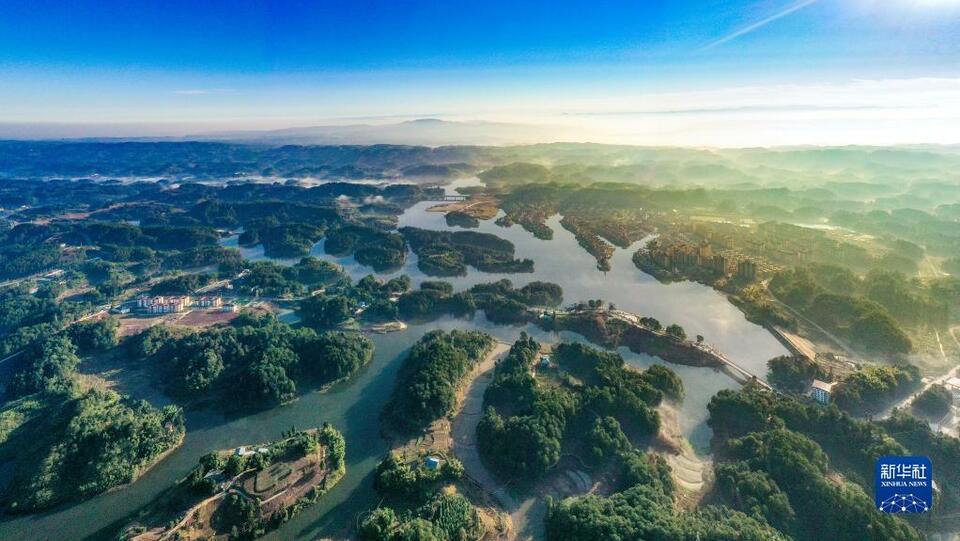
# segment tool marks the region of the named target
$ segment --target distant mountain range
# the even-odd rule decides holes
[[[560,141],[564,140],[565,131],[555,127],[546,127],[523,124],[476,121],[450,121],[432,118],[425,118],[390,124],[358,124],[303,127],[272,130],[229,131],[199,134],[181,139],[189,140],[276,144],[319,145],[364,145],[381,144],[435,146],[452,146],[460,145],[497,146]]]
[[[171,135],[172,126],[147,124],[102,124],[93,126],[56,123],[46,124],[0,123],[0,140],[64,140],[74,142],[189,142],[194,141],[278,145],[405,145],[434,147],[443,146],[502,146],[577,140],[577,133],[572,129],[555,126],[481,121],[453,121],[434,118],[421,118],[398,122],[326,125],[267,130],[210,131]]]

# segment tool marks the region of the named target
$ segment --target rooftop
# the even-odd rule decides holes
[[[835,385],[835,383],[830,383],[824,382],[820,380],[814,379],[812,386],[813,389],[819,389],[829,393]]]

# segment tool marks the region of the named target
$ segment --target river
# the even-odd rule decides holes
[[[321,392],[307,392],[292,404],[255,414],[232,418],[209,410],[187,412],[187,434],[184,445],[134,483],[80,503],[39,514],[0,520],[0,539],[55,540],[102,537],[104,527],[128,516],[185,475],[207,451],[275,439],[290,427],[307,428],[329,421],[342,431],[347,441],[347,473],[341,482],[319,502],[265,538],[275,540],[313,539],[322,535],[333,536],[346,531],[363,511],[376,504],[371,475],[388,446],[380,437],[378,416],[394,385],[396,372],[407,349],[424,333],[434,329],[481,329],[505,341],[513,341],[524,330],[542,341],[583,340],[572,333],[551,334],[532,326],[517,327],[493,325],[480,313],[472,320],[445,318],[426,324],[411,324],[405,332],[371,336],[376,348],[372,363],[352,379]],[[559,215],[547,221],[554,231],[553,241],[541,241],[520,227],[499,228],[491,220],[482,222],[478,229],[510,240],[516,247],[516,257],[533,259],[536,273],[503,275],[470,271],[466,277],[446,278],[457,290],[506,277],[519,286],[533,280],[553,281],[563,287],[565,303],[598,298],[614,302],[619,308],[683,326],[689,335],[701,334],[712,345],[757,375],[766,374],[765,361],[786,351],[766,330],[749,322],[722,294],[697,283],[661,284],[632,265],[631,256],[644,240],[627,249],[616,249],[608,273],[597,270],[596,263],[559,224]],[[730,378],[714,369],[667,365],[683,379],[686,391],[680,417],[681,429],[699,453],[707,453],[711,433],[706,424],[706,404],[718,390],[738,387]],[[399,224],[449,231],[442,213],[425,212],[434,203],[426,202],[412,206],[400,217]],[[322,240],[311,254],[341,264],[354,280],[371,272],[350,258],[336,258],[323,253]],[[380,276],[410,275],[416,285],[428,278],[416,268],[416,256],[412,254],[403,268]],[[650,356],[632,353],[623,348],[619,351],[632,366],[645,367],[663,361]],[[251,259],[266,259],[260,247],[242,249],[243,255]],[[224,239],[224,245],[236,245],[236,236]],[[468,180],[452,187],[476,184]],[[277,261],[289,265],[293,260]]]

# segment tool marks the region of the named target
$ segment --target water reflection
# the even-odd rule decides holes
[[[94,534],[105,525],[119,520],[146,504],[190,470],[200,456],[211,450],[275,439],[290,427],[307,428],[329,420],[343,432],[348,446],[347,475],[319,504],[312,506],[266,538],[278,540],[311,539],[321,535],[333,535],[351,527],[359,514],[377,502],[369,476],[387,449],[379,434],[379,414],[393,387],[400,360],[407,349],[425,332],[435,329],[481,329],[511,343],[523,329],[541,341],[584,340],[573,333],[551,334],[531,326],[515,327],[492,325],[480,314],[470,321],[446,318],[426,324],[412,324],[406,332],[370,336],[377,348],[372,364],[351,381],[322,392],[307,393],[293,404],[252,415],[230,418],[213,411],[188,411],[186,443],[134,484],[55,512],[0,521],[0,539],[80,539]],[[765,374],[765,360],[785,352],[784,348],[762,328],[746,321],[742,314],[716,291],[696,283],[661,284],[632,265],[631,255],[640,244],[614,252],[609,273],[597,270],[595,260],[578,245],[572,234],[560,227],[558,215],[547,221],[555,233],[552,241],[541,241],[518,226],[500,228],[490,220],[481,222],[478,231],[493,233],[514,243],[517,257],[534,259],[536,273],[507,275],[470,270],[466,277],[447,278],[458,290],[506,277],[519,286],[533,280],[547,280],[562,285],[566,303],[599,298],[616,303],[619,308],[655,317],[666,323],[680,323],[689,335],[702,334],[707,341],[757,374]],[[711,434],[706,424],[706,403],[720,389],[737,387],[728,377],[711,369],[669,365],[683,379],[686,390],[680,421],[682,430],[697,450],[706,452]],[[399,224],[448,231],[443,214],[425,211],[436,203],[424,202],[411,207],[400,217]],[[342,265],[354,280],[372,272],[352,259],[324,255],[322,242],[313,247],[311,254]],[[298,259],[275,260],[264,256],[262,246],[247,248],[237,246],[237,234],[222,240],[224,246],[237,247],[246,259],[292,264]],[[403,268],[379,275],[386,278],[408,273],[416,284],[430,278],[419,271],[415,254],[411,254]],[[623,350],[619,351],[630,364],[643,368],[661,360]],[[456,183],[453,187],[478,184],[474,178]]]

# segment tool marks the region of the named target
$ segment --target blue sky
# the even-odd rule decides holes
[[[521,121],[649,112],[761,110],[901,109],[927,99],[931,107],[958,97],[955,81],[960,77],[960,0],[774,0],[478,2],[443,1],[183,2],[0,0],[0,124],[50,123],[101,126],[127,124],[134,131],[172,133],[224,128],[266,128],[419,115]],[[927,109],[919,117],[943,116],[954,112]],[[930,135],[928,125],[919,123],[915,133]],[[682,142],[665,134],[666,143]]]

